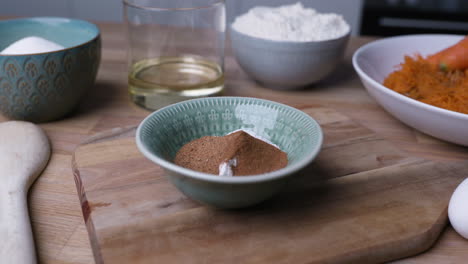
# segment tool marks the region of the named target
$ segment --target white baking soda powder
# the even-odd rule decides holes
[[[54,51],[64,49],[64,47],[56,43],[40,37],[33,36],[29,36],[21,39],[13,43],[1,51],[0,54],[5,55],[19,55],[39,53]]]
[[[304,8],[300,2],[295,4],[276,7],[270,7],[258,6],[251,9],[246,13],[237,17],[232,25],[233,29],[241,33],[254,37],[279,41],[292,41],[296,42],[315,41],[321,41],[339,38],[345,35],[350,31],[350,27],[341,15],[333,13],[318,13],[315,9],[309,8]]]

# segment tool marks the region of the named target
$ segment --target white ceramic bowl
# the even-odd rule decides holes
[[[287,90],[305,86],[315,83],[329,76],[337,67],[342,62],[347,44],[349,39],[350,33],[338,38],[324,41],[293,42],[291,41],[277,41],[264,39],[250,36],[239,32],[231,27],[230,34],[233,52],[237,61],[244,71],[253,79],[271,88]]]
[[[363,84],[369,93],[385,110],[404,123],[422,132],[443,140],[468,147],[468,115],[444,109],[420,102],[400,94],[382,85],[384,80],[388,74],[394,71],[398,65],[404,61],[404,56],[418,53],[423,56],[434,53],[458,42],[464,36],[453,35],[431,34],[411,35],[386,38],[374,41],[363,46],[354,53],[352,61],[354,68],[358,74]]]

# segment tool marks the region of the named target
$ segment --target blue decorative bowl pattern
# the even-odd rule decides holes
[[[3,37],[0,41],[0,51],[15,41],[28,36],[38,36],[57,43],[65,47],[61,50],[50,52],[22,55],[0,55],[0,111],[9,118],[37,122],[43,122],[55,120],[65,115],[75,108],[87,90],[92,87],[95,81],[100,60],[101,46],[99,29],[93,24],[85,21],[72,19],[47,17],[19,19],[0,21],[0,33]]]

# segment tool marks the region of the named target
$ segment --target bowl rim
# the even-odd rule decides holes
[[[52,20],[73,21],[85,24],[96,30],[96,34],[91,38],[79,44],[61,49],[52,51],[35,53],[19,54],[0,54],[1,57],[16,57],[27,56],[40,55],[57,53],[77,48],[88,44],[94,41],[100,37],[101,33],[99,27],[95,24],[85,20],[80,19],[63,17],[51,16],[39,16],[35,17],[15,18],[11,19],[1,20],[0,23],[9,23],[17,21],[39,21],[39,22],[43,21]]]
[[[144,156],[163,168],[176,172],[186,177],[192,178],[209,182],[218,183],[238,184],[255,183],[280,179],[285,177],[305,167],[314,160],[322,148],[323,142],[323,132],[318,122],[312,117],[300,110],[290,106],[276,102],[268,100],[250,97],[222,96],[217,97],[210,97],[193,99],[180,102],[167,106],[155,111],[142,120],[138,126],[135,137],[137,147]],[[318,133],[318,139],[317,143],[309,153],[295,164],[278,170],[262,174],[227,177],[200,172],[182,167],[159,157],[150,152],[141,139],[141,134],[142,128],[147,121],[164,110],[179,105],[200,100],[211,100],[215,101],[221,99],[240,99],[238,98],[260,101],[270,104],[279,105],[279,106],[293,111],[308,118],[316,126]]]
[[[448,34],[409,34],[407,35],[395,36],[374,40],[358,48],[354,53],[352,57],[352,63],[355,70],[361,78],[363,78],[372,85],[372,87],[384,93],[389,96],[415,106],[441,115],[453,117],[460,119],[467,120],[468,122],[468,114],[466,114],[438,107],[425,103],[419,101],[405,96],[389,88],[388,88],[371,77],[361,68],[358,62],[359,57],[365,52],[369,49],[375,46],[385,42],[400,39],[420,37],[428,38],[439,37],[461,38],[464,35]]]

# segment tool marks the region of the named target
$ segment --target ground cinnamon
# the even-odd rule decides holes
[[[206,136],[192,141],[183,146],[177,153],[174,161],[177,165],[194,170],[207,173],[219,175],[219,169],[221,164],[235,160],[235,166],[231,167],[234,176],[250,175],[266,173],[280,169],[286,166],[288,162],[287,154],[276,147],[272,145],[254,137],[243,131],[239,131],[222,137]]]

